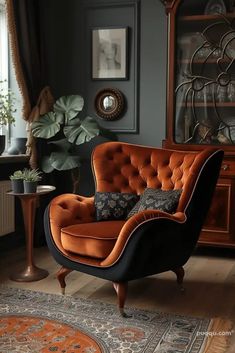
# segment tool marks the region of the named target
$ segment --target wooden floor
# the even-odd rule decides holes
[[[184,282],[185,292],[182,294],[177,286],[174,273],[169,272],[130,282],[127,302],[126,307],[131,306],[150,310],[154,310],[209,318],[218,317],[230,319],[235,324],[235,251],[227,250],[198,249],[189,260],[185,267],[185,277]],[[8,286],[40,291],[51,293],[60,293],[59,286],[55,277],[55,274],[59,267],[51,256],[46,247],[34,248],[35,263],[40,267],[47,269],[50,273],[48,277],[40,281],[28,283],[20,283],[9,280],[9,275],[23,266],[25,257],[25,249],[22,247],[16,250],[1,252],[0,267],[0,283]],[[116,303],[116,296],[111,284],[107,281],[90,276],[82,273],[72,272],[67,278],[67,282],[66,293],[70,295],[77,293],[80,297],[101,300],[108,303]],[[231,347],[226,353],[235,353],[235,333],[233,333],[231,341]]]

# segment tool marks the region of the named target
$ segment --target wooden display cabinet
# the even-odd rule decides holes
[[[167,95],[167,123],[166,138],[163,142],[163,147],[181,150],[201,150],[208,147],[224,150],[225,155],[211,207],[199,239],[199,244],[213,246],[230,247],[235,248],[235,11],[231,6],[231,1],[214,2],[202,0],[166,0],[165,4],[168,21],[168,72]]]

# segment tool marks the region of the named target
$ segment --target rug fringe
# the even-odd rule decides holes
[[[224,319],[218,318],[214,318],[216,319],[213,319],[208,329],[208,333],[212,335],[211,336],[209,335],[205,343],[204,349],[200,352],[203,353],[226,353],[227,349],[228,349],[231,337],[233,333],[232,329],[233,325],[232,321]]]

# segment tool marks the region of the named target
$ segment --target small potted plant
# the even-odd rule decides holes
[[[37,169],[29,169],[25,168],[23,172],[24,176],[23,185],[24,183],[24,193],[35,193],[37,189],[37,185],[39,180],[41,180],[41,172]]]
[[[12,191],[15,193],[23,193],[24,191],[23,178],[24,180],[24,174],[21,170],[17,170],[9,177],[11,181]]]

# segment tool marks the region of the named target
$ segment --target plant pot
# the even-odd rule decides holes
[[[15,180],[11,180],[11,182],[12,192],[17,193],[24,193],[24,190],[23,179],[13,179]]]
[[[24,193],[36,193],[37,190],[37,186],[38,182],[36,181],[29,181],[25,180],[23,181],[24,187]]]
[[[5,135],[0,135],[0,155],[4,152],[5,148]]]
[[[27,138],[15,137],[13,138],[11,138],[11,146],[7,151],[8,154],[13,155],[25,154],[26,152],[26,146]]]

